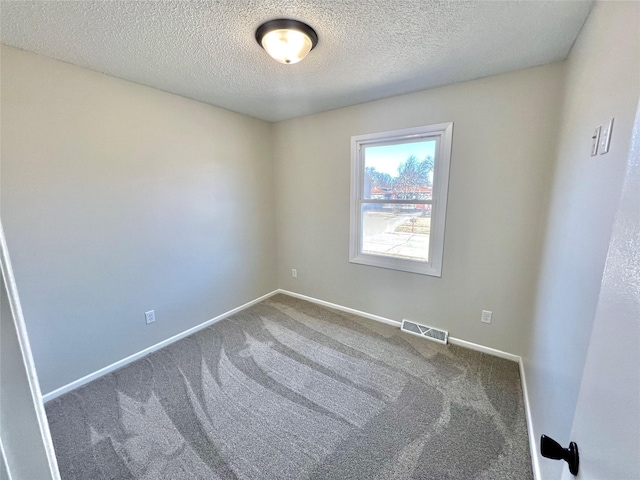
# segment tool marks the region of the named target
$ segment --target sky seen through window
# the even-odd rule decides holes
[[[436,141],[432,140],[428,141],[424,141],[381,146],[367,146],[365,152],[365,167],[373,167],[376,171],[389,174],[393,177],[398,177],[398,166],[406,161],[411,155],[415,155],[419,161],[423,161],[425,157],[429,156],[433,158],[435,155]]]

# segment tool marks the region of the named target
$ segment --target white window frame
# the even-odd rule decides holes
[[[392,131],[361,135],[351,137],[351,204],[350,227],[350,249],[349,262],[354,263],[440,277],[442,268],[449,176],[452,142],[453,122],[416,127]],[[396,144],[419,140],[436,140],[436,151],[434,165],[431,200],[364,199],[365,168],[364,146]],[[371,203],[392,204],[431,204],[431,224],[429,244],[428,262],[381,255],[362,253],[362,205]]]

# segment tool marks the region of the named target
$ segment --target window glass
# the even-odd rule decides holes
[[[352,137],[352,168],[350,254],[350,262],[436,276],[440,276],[444,246],[444,233],[453,123],[441,124]]]

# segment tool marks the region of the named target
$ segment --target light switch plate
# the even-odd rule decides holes
[[[597,155],[600,137],[602,127],[601,125],[596,128],[592,137],[591,156],[593,156]]]
[[[613,117],[610,121],[603,129],[600,136],[599,151],[600,155],[608,153],[610,144],[611,136],[614,119]]]

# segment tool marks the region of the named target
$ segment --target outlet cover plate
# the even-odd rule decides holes
[[[145,312],[145,320],[147,325],[152,323],[155,322],[155,312],[154,310],[150,310],[150,311]]]

